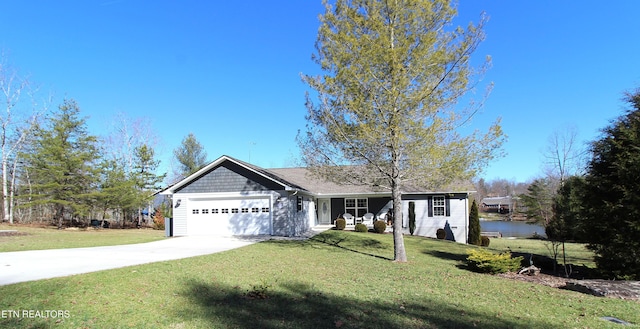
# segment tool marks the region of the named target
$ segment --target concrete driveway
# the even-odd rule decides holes
[[[195,236],[193,237],[175,237],[153,242],[137,244],[99,247],[10,252],[0,252],[0,285],[85,273],[161,261],[172,260],[215,253],[241,247],[271,238],[267,237],[235,238],[231,237]]]

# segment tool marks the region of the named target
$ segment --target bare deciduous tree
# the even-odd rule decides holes
[[[0,90],[3,103],[3,112],[0,116],[0,156],[2,176],[3,218],[13,224],[13,199],[15,188],[15,176],[17,172],[19,163],[19,153],[39,117],[46,109],[47,102],[39,109],[40,105],[35,100],[34,91],[28,79],[19,75],[17,70],[9,65],[4,54],[0,54]]]
[[[584,172],[585,156],[586,152],[578,143],[578,129],[574,126],[567,126],[563,128],[555,130],[549,138],[547,146],[543,153],[544,161],[543,171],[547,177],[559,181],[560,185],[565,181],[567,177]]]
[[[104,144],[105,152],[110,160],[114,160],[121,161],[126,173],[131,173],[135,163],[135,149],[143,145],[155,149],[158,143],[158,137],[152,127],[148,118],[130,118],[123,112],[115,114],[110,129],[110,133],[104,139]]]

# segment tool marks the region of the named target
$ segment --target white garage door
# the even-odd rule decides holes
[[[189,207],[187,215],[187,231],[188,235],[251,235],[270,234],[270,212],[271,212],[269,199],[265,198],[257,199],[195,199],[189,200]]]

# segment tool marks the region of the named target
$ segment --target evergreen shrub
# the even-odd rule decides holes
[[[346,226],[346,220],[343,218],[339,218],[335,220],[335,228],[338,230],[344,230]]]
[[[415,231],[416,225],[415,203],[416,202],[411,201],[410,203],[409,201],[409,207],[408,211],[409,219],[409,230],[411,235],[413,235]]]
[[[373,224],[373,228],[374,232],[379,233],[381,234],[385,232],[387,226],[385,222],[380,220],[376,220]]]
[[[500,254],[495,254],[484,249],[468,249],[467,265],[473,270],[483,273],[497,274],[498,273],[514,272],[520,269],[523,258],[522,256],[512,258],[511,253],[508,252]]]
[[[479,244],[483,247],[488,247],[490,243],[490,238],[486,236],[481,236],[481,244]]]
[[[357,223],[359,224],[356,224],[354,229],[355,229],[356,232],[367,232],[368,230],[367,226],[366,225],[362,223]]]

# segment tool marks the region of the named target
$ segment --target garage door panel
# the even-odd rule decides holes
[[[199,200],[192,200],[190,203],[189,217],[187,227],[188,235],[247,235],[270,234],[270,217],[269,199],[261,198],[263,199],[229,199],[213,200],[209,199]]]

